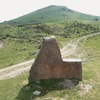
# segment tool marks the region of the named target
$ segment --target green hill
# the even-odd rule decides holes
[[[52,22],[56,22],[71,21],[75,20],[78,21],[91,21],[96,20],[96,21],[100,20],[100,17],[96,16],[94,16],[90,15],[77,12],[70,9],[64,6],[58,6],[53,5],[46,7],[33,12],[28,14],[12,20],[6,22],[4,23],[15,24],[21,24],[19,25],[26,24],[30,24],[43,23]]]

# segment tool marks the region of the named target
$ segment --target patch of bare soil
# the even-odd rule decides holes
[[[84,84],[81,82],[78,86],[80,89],[78,92],[79,95],[82,96],[83,96],[91,92],[93,86],[91,85],[93,84]]]

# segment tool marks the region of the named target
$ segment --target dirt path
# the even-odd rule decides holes
[[[8,67],[3,69],[0,69],[0,80],[7,79],[18,76],[19,75],[23,73],[28,72],[31,67],[32,63],[33,65],[34,59],[33,59],[29,61],[28,61],[18,64],[11,66]]]
[[[4,47],[3,46],[3,42],[4,41],[0,40],[0,48]]]
[[[7,79],[18,76],[19,75],[26,72],[29,72],[29,68],[30,70],[32,63],[33,65],[34,59],[33,59],[29,61],[28,61],[18,64],[12,66],[2,69],[0,69],[0,80]],[[92,36],[100,34],[100,33],[95,33],[93,34],[92,34],[84,36],[77,40],[72,40],[69,44],[64,46],[61,50],[61,52],[62,58],[66,57],[70,55],[74,54],[77,48],[78,43],[82,40],[86,41],[84,40],[88,38],[88,37],[92,37]]]
[[[70,55],[74,54],[77,49],[77,47],[78,43],[82,40],[85,42],[86,39],[93,36],[100,34],[100,32],[98,33],[90,34],[82,37],[77,40],[71,40],[71,42],[67,45],[63,47],[65,48],[61,49],[61,53],[63,59],[64,58]]]

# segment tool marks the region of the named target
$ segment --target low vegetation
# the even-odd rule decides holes
[[[34,25],[21,25],[15,26],[3,24],[0,25],[0,38],[3,40],[4,44],[3,48],[0,48],[0,68],[2,68],[10,66],[14,64],[16,64],[24,61],[29,60],[35,57],[38,51],[40,44],[44,37],[54,35],[58,38],[57,39],[59,42],[60,47],[62,47],[62,42],[66,42],[77,37],[86,36],[84,35],[90,34],[96,32],[98,32],[100,30],[99,28],[99,24],[98,26],[94,24],[80,23],[82,22],[72,21],[74,22],[53,23],[38,24]]]

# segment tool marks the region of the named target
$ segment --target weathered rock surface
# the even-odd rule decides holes
[[[44,39],[41,45],[41,48],[35,60],[35,61],[30,70],[29,81],[30,82],[37,80],[44,79],[60,78],[76,79],[82,80],[82,70],[81,61],[68,61],[62,60],[59,47],[58,48],[58,44],[54,36],[50,36],[52,37],[48,37],[44,38]]]

